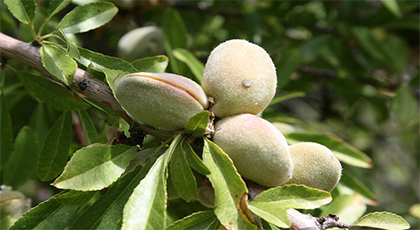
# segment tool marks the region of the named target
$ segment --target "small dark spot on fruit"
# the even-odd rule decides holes
[[[244,79],[246,80],[243,80],[241,84],[246,88],[247,88],[251,87],[252,83],[250,80]]]

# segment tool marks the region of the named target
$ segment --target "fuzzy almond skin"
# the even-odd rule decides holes
[[[207,96],[199,85],[189,79],[179,75],[164,73],[143,73],[136,73],[123,76],[117,84],[114,92],[116,97],[124,109],[135,118],[143,122],[156,127],[160,127],[166,129],[179,129],[183,128],[188,120],[197,113],[202,111],[208,107],[208,103]]]
[[[285,138],[282,133],[266,120],[251,114],[242,114],[223,118],[216,123],[215,130],[213,137],[214,142],[218,145],[229,155],[238,171],[243,177],[255,182],[260,185],[268,187],[273,187],[281,185],[289,179],[292,175],[293,167],[293,163],[288,149],[288,145]]]
[[[341,177],[342,167],[339,161],[329,149],[321,144],[309,142],[302,142],[289,146],[290,153],[295,165],[293,176],[286,184],[300,184],[330,192],[335,188]]]
[[[275,94],[277,83],[277,78],[274,64],[267,52],[262,48],[245,40],[233,39],[220,44],[212,51],[205,66],[202,81],[202,86],[207,95],[214,98],[215,103],[213,110],[216,116],[221,117],[243,113],[257,114],[262,111],[268,106]]]

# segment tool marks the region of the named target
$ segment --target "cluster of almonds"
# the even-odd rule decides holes
[[[243,177],[265,187],[273,187],[285,184],[301,184],[331,192],[341,177],[341,164],[330,150],[326,147],[316,143],[304,142],[289,146],[283,134],[269,122],[256,115],[264,110],[274,97],[277,83],[277,78],[274,64],[266,51],[257,45],[237,39],[224,42],[215,48],[211,53],[205,66],[202,82],[202,86],[187,78],[178,75],[166,73],[135,73],[124,76],[116,85],[115,94],[122,107],[135,118],[147,124],[166,129],[182,129],[190,118],[197,113],[206,110],[211,110],[217,119],[212,139],[218,145],[229,155],[238,171]],[[209,98],[213,99],[209,106]]]

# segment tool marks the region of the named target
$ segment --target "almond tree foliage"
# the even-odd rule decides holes
[[[221,225],[233,229],[274,229],[290,227],[289,208],[318,217],[325,217],[332,213],[353,228],[364,227],[395,229],[419,228],[419,135],[418,103],[419,93],[419,2],[389,0],[371,1],[131,1],[98,2],[77,0],[36,1],[32,0],[2,0],[0,4],[1,30],[0,44],[1,60],[0,142],[1,166],[1,228],[20,229],[97,229],[218,229]],[[116,80],[124,74],[136,72],[168,72],[188,77],[200,84],[205,62],[211,50],[220,43],[233,38],[246,39],[263,47],[270,55],[276,65],[278,80],[277,95],[261,116],[276,125],[284,133],[289,144],[304,141],[321,143],[331,149],[344,166],[342,179],[332,193],[297,185],[280,186],[252,195],[249,182],[245,183],[224,151],[203,135],[208,122],[208,114],[199,113],[188,122],[184,131],[174,132],[163,131],[137,121],[110,104],[98,92],[112,92]],[[4,35],[26,42],[40,54],[39,65],[22,64],[22,58],[6,57]],[[213,208],[206,207],[197,201],[197,188],[207,176],[210,180],[217,194],[227,194],[217,198]],[[82,70],[94,77],[81,81],[77,77]],[[144,29],[123,41],[124,34],[139,28]],[[89,91],[91,81],[106,88]]]

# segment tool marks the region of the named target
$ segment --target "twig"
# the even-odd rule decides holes
[[[326,217],[317,218],[312,216],[312,215],[307,214],[303,214],[298,211],[294,209],[289,209],[288,211],[287,209],[287,214],[291,222],[291,226],[290,229],[293,230],[325,230],[325,229],[337,227],[338,228],[350,228],[350,225],[344,223],[338,222],[339,218],[335,215],[330,214]]]

